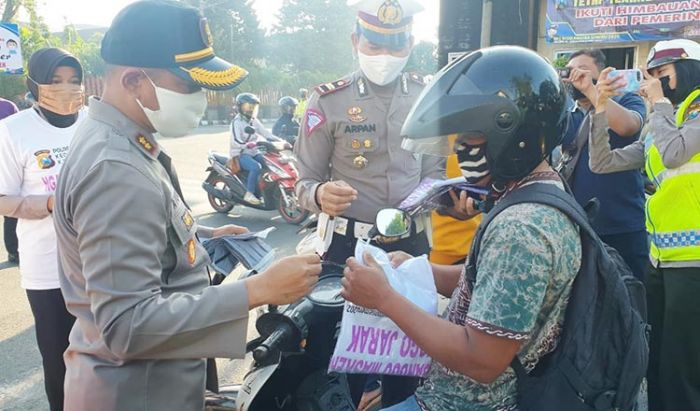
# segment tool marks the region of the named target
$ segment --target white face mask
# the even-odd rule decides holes
[[[182,94],[163,88],[156,86],[150,78],[146,76],[153,85],[155,89],[156,96],[160,109],[154,111],[145,107],[137,100],[142,109],[156,131],[165,137],[180,137],[184,136],[197,127],[207,107],[207,98],[204,90],[189,94]]]
[[[360,68],[366,77],[373,83],[382,86],[389,84],[397,78],[403,70],[408,62],[409,56],[401,57],[397,57],[390,55],[383,54],[374,56],[364,54],[358,50],[358,56]]]

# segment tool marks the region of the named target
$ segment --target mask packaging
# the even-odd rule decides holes
[[[431,365],[431,359],[392,321],[376,310],[369,310],[346,301],[339,335],[329,369],[332,372],[393,375],[421,377],[426,375]],[[359,262],[363,262],[364,253],[369,252],[381,266],[390,284],[395,290],[425,311],[433,315],[437,315],[437,292],[431,267],[426,256],[416,257],[405,262],[397,268],[392,267],[386,252],[361,240],[356,243],[355,255]]]

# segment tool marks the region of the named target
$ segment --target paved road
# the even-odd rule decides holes
[[[19,286],[19,273],[17,268],[6,263],[7,257],[4,246],[0,246],[0,300],[2,307],[0,312],[0,410],[47,410],[48,406],[43,390],[43,379],[39,352],[36,346],[32,315],[23,290]],[[270,244],[277,248],[278,256],[291,254],[297,241],[296,226],[288,225],[279,218],[276,212],[266,212],[235,207],[229,215],[223,215],[213,212],[201,187],[201,183],[205,177],[206,158],[209,150],[228,152],[228,135],[224,127],[208,127],[198,130],[199,134],[177,139],[165,139],[160,142],[173,158],[185,196],[200,224],[214,226],[234,223],[248,226],[252,231],[274,226],[278,228],[269,237]],[[240,381],[247,367],[243,360],[219,360],[220,377],[223,383]],[[252,322],[248,332],[255,332]]]

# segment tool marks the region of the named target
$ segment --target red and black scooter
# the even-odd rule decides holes
[[[243,199],[246,191],[245,183],[248,173],[242,169],[237,174],[233,174],[227,165],[228,157],[218,153],[210,152],[208,158],[210,165],[206,171],[210,173],[202,186],[207,193],[210,204],[218,213],[229,213],[237,203],[248,207],[261,210],[277,210],[281,216],[286,222],[299,225],[304,222],[309,215],[309,211],[303,209],[298,202],[294,187],[298,177],[298,172],[296,168],[296,160],[289,151],[290,147],[288,143],[282,142],[259,142],[255,145],[263,154],[265,164],[258,182],[258,194],[262,199],[261,204],[255,205],[247,202]]]

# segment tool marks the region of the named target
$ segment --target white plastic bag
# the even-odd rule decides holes
[[[329,366],[329,372],[392,375],[422,377],[426,375],[430,367],[431,359],[387,317],[376,310],[367,309],[346,301],[344,309],[340,332],[333,356]],[[433,315],[437,314],[438,298],[431,267],[426,256],[416,257],[405,262],[396,269],[392,267],[386,252],[359,240],[354,254],[359,261],[364,262],[363,256],[365,251],[369,252],[381,266],[394,289],[419,307]]]

